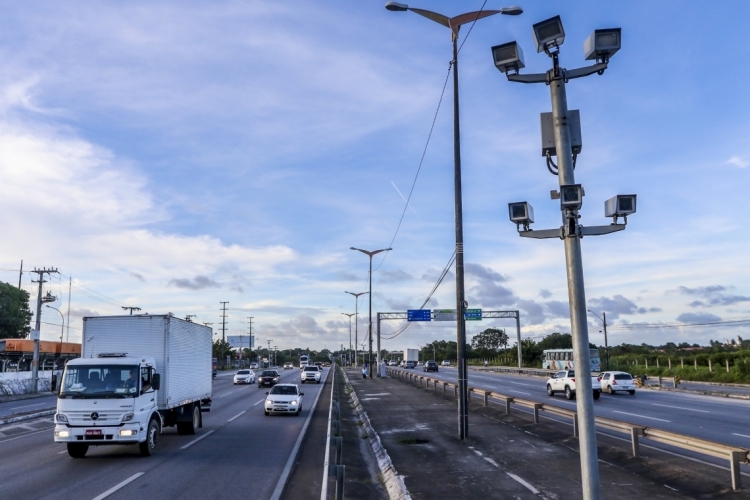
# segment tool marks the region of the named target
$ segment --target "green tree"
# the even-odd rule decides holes
[[[0,338],[25,338],[29,336],[31,328],[30,323],[33,314],[29,308],[29,293],[23,290],[17,288],[7,283],[0,282]]]
[[[213,353],[213,357],[218,359],[218,366],[224,366],[226,362],[226,355],[232,355],[232,348],[230,344],[225,340],[216,339],[213,343],[212,351]]]
[[[507,345],[508,337],[505,331],[503,330],[493,328],[489,328],[472,337],[471,346],[474,349],[483,349],[497,351],[503,346]]]

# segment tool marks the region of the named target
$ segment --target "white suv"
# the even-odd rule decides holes
[[[318,366],[309,365],[305,366],[301,373],[301,383],[310,382],[315,382],[320,383],[321,377],[321,371]]]

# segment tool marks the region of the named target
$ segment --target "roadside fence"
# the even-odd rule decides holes
[[[338,399],[338,395],[335,389],[335,379],[338,366],[335,362],[331,368],[332,373],[331,394],[331,400],[329,412],[326,447],[321,494],[321,500],[344,500],[344,489],[345,467],[343,464],[343,438],[341,435],[341,422],[340,403]],[[329,484],[331,487],[331,494],[329,494]]]

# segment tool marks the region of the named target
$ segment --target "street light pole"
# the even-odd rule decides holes
[[[60,347],[61,348],[60,355],[62,355],[62,347],[65,324],[65,321],[63,313],[58,309],[54,307],[49,305],[45,305],[45,307],[51,308],[57,311],[61,316],[62,324],[61,328]]]
[[[608,346],[607,332],[606,327],[607,329],[606,316],[606,312],[603,312],[603,318],[598,316],[598,315],[589,309],[588,311],[602,321],[603,325],[604,340],[605,346],[605,351],[606,369],[609,370],[610,368],[610,362]]]
[[[369,289],[368,293],[369,305],[369,315],[368,328],[369,350],[368,358],[369,368],[369,375],[372,379],[373,364],[372,363],[372,258],[373,256],[385,251],[391,251],[392,248],[381,249],[373,251],[369,251],[353,247],[350,247],[351,250],[355,250],[361,252],[369,257]],[[380,361],[380,335],[378,331],[377,346],[377,362],[379,367]]]
[[[349,365],[351,360],[352,342],[352,338],[351,317],[355,315],[357,313],[340,313],[347,316],[348,315],[350,324],[349,325],[349,352],[348,357]]]
[[[355,369],[358,365],[358,352],[357,348],[358,344],[358,300],[359,296],[370,293],[368,292],[355,293],[346,291],[344,292],[354,296],[355,300],[355,341],[354,345],[355,355],[354,363]]]
[[[524,11],[519,7],[509,7],[498,10],[484,10],[466,13],[450,18],[441,14],[424,9],[412,8],[405,4],[389,0],[386,4],[386,9],[393,11],[411,11],[451,29],[453,56],[451,63],[453,67],[454,125],[454,181],[456,276],[456,295],[457,343],[459,400],[458,411],[458,438],[462,440],[468,437],[468,397],[466,356],[465,347],[466,343],[465,310],[467,306],[465,299],[462,200],[460,139],[459,108],[458,49],[457,43],[459,30],[461,26],[495,14],[518,15]]]

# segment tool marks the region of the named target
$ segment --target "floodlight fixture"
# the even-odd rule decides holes
[[[613,28],[609,29],[600,29],[596,30],[584,41],[584,54],[586,60],[594,60],[606,62],[621,48],[621,28]]]
[[[534,212],[533,207],[526,201],[522,202],[508,203],[510,221],[518,225],[522,225],[527,229],[529,224],[534,223]]]
[[[408,5],[406,4],[401,3],[393,1],[388,1],[385,6],[386,9],[392,11],[407,11],[408,9]]]
[[[561,210],[577,210],[582,207],[583,189],[580,184],[573,184],[571,185],[564,185],[560,186],[560,196]]]
[[[550,48],[557,47],[563,44],[565,36],[564,29],[559,15],[552,18],[537,23],[532,26],[534,40],[537,46],[537,52],[543,51],[548,53]]]
[[[635,193],[630,195],[618,195],[605,201],[605,217],[612,217],[616,219],[620,217],[626,217],[636,212],[636,197]]]
[[[509,71],[517,71],[525,66],[523,52],[520,46],[514,41],[492,47],[493,60],[499,71],[506,73]]]

